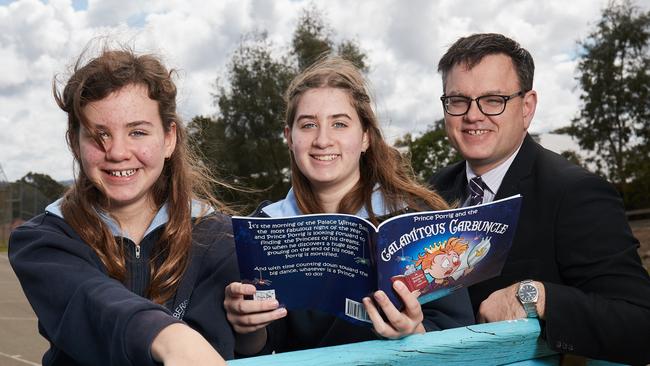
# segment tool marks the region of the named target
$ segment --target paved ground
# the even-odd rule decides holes
[[[41,358],[48,346],[46,341],[37,333],[37,320],[29,304],[25,298],[21,288],[8,262],[7,253],[3,251],[0,255],[0,365],[11,366],[40,365]]]
[[[7,252],[0,252],[0,366],[11,366],[40,365],[41,358],[48,346],[47,342],[37,333],[37,320],[30,306],[25,298],[21,288],[8,262]],[[631,225],[635,235],[641,242],[639,253],[643,260],[646,268],[650,271],[650,219],[644,220],[631,221]]]

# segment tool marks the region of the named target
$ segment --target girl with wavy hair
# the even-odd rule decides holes
[[[188,148],[185,128],[176,112],[176,88],[170,71],[153,55],[136,55],[132,50],[106,50],[84,64],[82,54],[62,92],[53,84],[56,102],[68,117],[67,141],[77,167],[75,182],[62,198],[47,207],[46,211],[14,231],[9,244],[10,261],[39,320],[39,331],[51,344],[43,359],[43,365],[153,365],[158,363],[195,366],[225,364],[224,359],[233,357],[234,338],[222,307],[225,285],[236,280],[238,272],[229,218],[216,211],[227,211],[226,207],[211,195],[211,184],[217,182],[200,169]]]
[[[366,83],[359,69],[349,62],[339,57],[328,57],[320,60],[297,76],[290,85],[285,95],[287,106],[285,136],[290,151],[292,188],[284,200],[258,208],[256,215],[274,217],[321,213],[345,213],[365,217],[376,224],[390,216],[414,210],[448,209],[447,203],[437,194],[417,183],[409,163],[396,149],[388,145],[384,139],[372,106]],[[349,343],[380,338],[400,338],[410,334],[465,325],[474,322],[467,292],[462,290],[440,300],[420,306],[416,294],[411,293],[397,280],[394,289],[405,305],[400,312],[381,290],[362,300],[373,325],[372,329],[348,323],[331,315],[316,311],[293,311],[288,313],[274,301],[249,300],[244,297],[256,293],[253,285],[237,282],[227,286],[225,306],[230,321],[236,333],[236,350],[243,355],[286,351]]]

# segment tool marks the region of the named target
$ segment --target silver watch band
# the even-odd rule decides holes
[[[538,313],[536,307],[536,303],[524,303],[523,306],[528,318],[536,318],[538,317]]]

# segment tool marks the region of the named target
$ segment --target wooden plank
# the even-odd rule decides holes
[[[339,365],[418,365],[439,364],[452,365],[457,364],[500,365],[543,357],[555,354],[539,339],[540,327],[538,320],[520,319],[521,320],[483,324],[415,335],[399,340],[379,340],[270,355],[230,361],[229,364],[238,366],[285,365],[291,366],[318,365],[328,366]]]

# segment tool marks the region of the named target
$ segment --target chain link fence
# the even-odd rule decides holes
[[[6,250],[9,237],[12,229],[33,217],[43,212],[45,208],[50,202],[48,198],[33,186],[27,183],[20,182],[10,183],[2,182],[0,185],[0,251]]]

